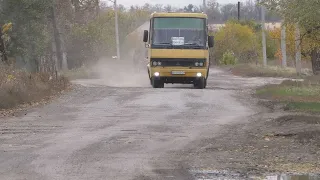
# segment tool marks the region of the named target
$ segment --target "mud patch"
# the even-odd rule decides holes
[[[197,148],[190,146],[187,157],[187,161],[194,165],[197,169],[209,169],[228,170],[236,172],[239,174],[258,174],[284,172],[287,173],[319,173],[320,171],[320,117],[316,116],[291,115],[272,118],[264,113],[254,115],[248,124],[241,124],[230,126],[224,126],[225,131],[221,132],[216,137],[203,140],[197,144]]]
[[[310,131],[297,133],[296,138],[300,143],[304,145],[313,144],[319,147],[320,149],[320,130],[313,130],[315,131]]]
[[[299,123],[315,125],[320,125],[320,117],[314,116],[307,116],[299,115],[293,116],[295,115],[290,115],[288,116],[284,116],[276,119],[273,121],[280,124],[278,125],[284,125],[288,123]]]
[[[289,138],[293,141],[307,147],[315,146],[320,147],[320,117],[316,116],[291,115],[287,116],[283,116],[276,119],[268,123],[273,127],[275,128],[269,132],[271,133],[270,137],[265,137],[268,138]]]
[[[293,180],[319,180],[320,176],[314,175],[294,175],[296,174],[289,175],[285,174],[277,175],[266,175],[262,176],[254,175],[243,174],[237,173],[216,171],[212,170],[207,170],[203,171],[195,170],[197,171],[192,171],[195,178],[195,180],[276,180],[280,179]]]

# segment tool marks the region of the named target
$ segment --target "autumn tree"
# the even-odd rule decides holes
[[[320,10],[319,12],[320,5],[320,1],[316,0],[262,0],[262,3],[271,10],[276,12],[280,14],[284,19],[285,24],[291,24],[298,25],[301,30],[301,34],[302,44],[306,41],[310,43],[304,47],[309,47],[304,49],[306,53],[310,55],[314,55],[313,60],[313,66],[320,66],[320,64],[314,64],[320,62],[314,62],[319,51],[320,45]]]
[[[52,4],[50,0],[35,0],[31,1],[21,0],[4,0],[0,2],[1,9],[0,10],[0,24],[4,24],[12,21],[12,31],[10,34],[10,42],[7,46],[7,53],[9,57],[15,57],[20,59],[20,64],[28,62],[29,66],[29,70],[33,71],[37,71],[37,69],[40,59],[45,56],[49,46],[51,44],[50,39],[51,35],[47,33],[48,24],[47,19],[48,13]]]
[[[221,15],[219,2],[218,4],[216,0],[209,0],[207,3],[207,10],[208,8],[207,12],[208,18],[210,22],[211,23],[213,22],[218,23],[216,22],[221,23]]]
[[[207,0],[207,10],[208,18],[210,23],[223,23],[231,19],[237,19],[237,11],[238,11],[236,3],[220,4],[219,4],[217,0]],[[260,21],[261,19],[260,5],[254,0],[246,0],[248,1],[241,2],[241,19],[247,20],[251,20]],[[266,21],[269,22],[277,22],[281,20],[280,16],[275,12],[273,11],[268,11],[270,10],[266,11]]]
[[[194,5],[193,4],[189,4],[189,5],[184,7],[184,10],[187,12],[193,12],[194,10]]]
[[[239,62],[246,63],[251,62],[257,59],[260,55],[260,44],[254,29],[247,25],[243,25],[237,22],[233,21],[228,21],[225,26],[218,31],[215,35],[215,43],[216,45],[214,49],[214,54],[216,60],[221,62],[225,53],[232,54],[235,58],[239,60]]]
[[[10,64],[10,61],[9,63],[7,53],[6,46],[6,42],[10,40],[10,35],[9,37],[8,33],[12,28],[12,23],[10,22],[11,23],[7,23],[3,25],[0,29],[0,53],[1,59],[2,61],[8,63],[6,64]]]
[[[165,11],[167,12],[171,12],[173,9],[174,8],[170,5],[166,5],[164,8]]]

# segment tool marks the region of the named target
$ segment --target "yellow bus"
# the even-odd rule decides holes
[[[208,26],[207,15],[203,13],[170,13],[165,12],[161,13],[151,13],[149,30],[144,30],[143,41],[147,50],[147,56],[148,64],[147,66],[150,82],[153,88],[164,88],[164,84],[193,84],[195,88],[202,89],[206,88],[209,71],[210,60],[209,59],[209,48],[214,47],[214,37],[208,35]]]

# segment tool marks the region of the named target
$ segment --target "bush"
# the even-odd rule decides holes
[[[246,63],[254,61],[261,56],[261,44],[258,39],[254,29],[246,25],[242,25],[236,22],[227,22],[225,26],[218,31],[215,35],[216,47],[215,45],[214,52],[215,58],[220,61],[221,59],[223,62],[223,57],[225,53],[229,50],[233,52],[235,57],[239,62]]]
[[[12,68],[6,68],[0,65],[0,109],[5,109],[12,108],[20,104],[26,103],[30,103],[42,100],[42,99],[52,95],[65,89],[68,85],[68,79],[62,76],[57,78],[52,77],[49,73],[29,73],[25,71],[20,70],[16,70]]]
[[[273,39],[270,35],[270,32],[266,32],[266,46],[267,58],[270,59],[275,59],[277,51],[278,51],[278,44],[277,40]],[[261,44],[262,42],[262,37],[261,39]]]
[[[222,65],[235,65],[237,61],[236,56],[235,58],[234,53],[229,50],[223,54],[222,62],[221,60],[220,63]]]
[[[237,23],[242,25],[243,26],[247,26],[249,27],[256,32],[259,32],[263,29],[262,28],[261,24],[256,23],[254,20],[240,20],[240,23],[239,21],[235,19],[232,19],[228,21],[232,23]]]
[[[262,45],[261,26],[253,21],[247,20],[239,21],[235,20],[231,20],[226,23],[225,27],[222,27],[219,31],[214,34],[216,43],[216,45],[210,53],[211,60],[214,54],[214,59],[217,59],[220,64],[225,64],[223,58],[224,54],[229,50],[233,52],[236,59],[241,63],[250,63],[255,62],[259,59],[262,60]],[[278,49],[278,41],[274,38],[275,36],[273,31],[267,31],[266,35],[267,47],[267,58],[274,59]]]

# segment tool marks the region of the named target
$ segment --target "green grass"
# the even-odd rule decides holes
[[[285,106],[290,110],[304,111],[311,112],[320,112],[320,102],[290,102]]]
[[[286,104],[286,109],[290,110],[306,112],[320,112],[320,85],[305,85],[301,84],[297,85],[289,85],[287,84],[291,84],[287,82],[279,85],[268,85],[262,88],[256,90],[256,95],[265,99],[270,99],[274,101]]]
[[[262,89],[258,89],[256,92],[257,95],[270,94],[268,95],[279,96],[302,96],[306,97],[311,96],[320,96],[320,87],[316,86],[305,87],[287,86],[283,86],[279,85],[281,86],[267,87]]]

